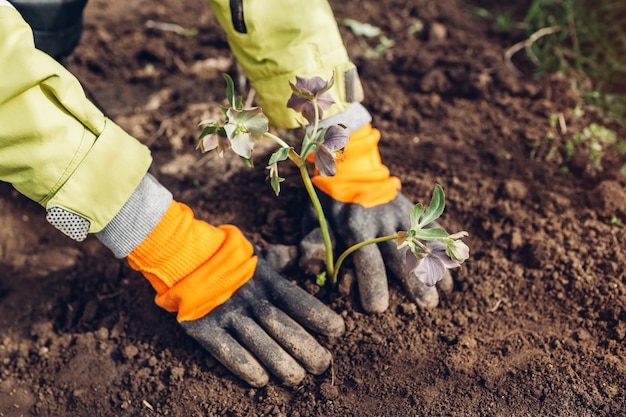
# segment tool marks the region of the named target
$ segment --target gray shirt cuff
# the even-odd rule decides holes
[[[341,112],[331,116],[319,122],[319,128],[323,128],[339,124],[346,125],[347,133],[350,134],[372,121],[372,116],[362,104],[355,102],[347,109]],[[312,125],[307,127],[311,129]]]
[[[117,258],[123,258],[127,256],[149,235],[162,218],[169,207],[173,198],[172,194],[151,175],[147,173],[124,206],[104,229],[94,235],[112,251]]]

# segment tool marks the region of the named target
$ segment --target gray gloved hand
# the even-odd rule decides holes
[[[268,383],[270,373],[287,385],[294,386],[302,381],[307,371],[315,375],[323,373],[331,364],[332,356],[305,328],[326,336],[340,336],[344,331],[343,319],[306,291],[283,278],[269,266],[267,262],[259,257],[254,277],[236,291],[230,299],[200,319],[180,322],[186,332],[193,337],[223,365],[252,386],[261,387]]]
[[[413,301],[422,308],[433,308],[438,305],[439,297],[437,287],[430,287],[421,282],[416,275],[405,273],[405,251],[397,249],[397,240],[390,240],[376,245],[372,244],[359,249],[350,255],[354,265],[360,298],[363,308],[368,312],[384,312],[389,304],[387,269],[398,278]],[[401,193],[391,202],[369,208],[356,204],[343,203],[335,200],[323,192],[317,191],[331,229],[342,240],[346,247],[374,238],[389,235],[393,235],[402,230],[407,231],[410,227],[410,212],[414,205]],[[447,270],[444,277],[437,286],[444,290],[450,290],[453,284],[451,275]],[[305,219],[305,230],[309,230],[317,219],[312,210]],[[320,261],[315,259],[306,259],[307,251],[303,251],[302,263]],[[322,236],[314,228],[307,236]],[[310,237],[304,238],[310,241]]]

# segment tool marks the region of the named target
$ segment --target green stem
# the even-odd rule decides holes
[[[277,136],[269,132],[266,132],[262,134],[264,136],[271,139],[275,142],[281,147],[286,148],[290,148],[290,147],[284,140]]]
[[[412,241],[414,243],[422,249],[425,253],[429,251],[428,250],[427,246],[417,239],[413,238]]]
[[[398,234],[395,234],[372,239],[365,241],[359,243],[352,246],[347,249],[340,255],[335,264],[335,269],[334,273],[331,277],[331,281],[332,285],[336,285],[338,277],[338,273],[343,262],[350,254],[359,249],[367,245],[372,244],[380,243],[386,241],[399,238]]]
[[[324,244],[326,249],[326,268],[327,276],[334,276],[335,270],[332,244],[328,227],[326,221],[323,209],[320,202],[309,175],[305,163],[299,165],[301,176],[310,199],[317,214]]]
[[[306,190],[312,203],[318,217],[319,222],[325,248],[326,260],[326,270],[327,276],[336,277],[334,262],[334,257],[332,243],[327,223],[325,217],[324,212],[307,170],[306,164],[302,157],[294,151],[290,149],[289,157],[299,169]],[[269,132],[266,132],[262,135],[271,139],[281,147],[285,148],[291,148],[286,142],[279,137]],[[316,99],[312,100],[315,111],[315,120],[313,132],[316,132],[318,128],[319,110],[317,106]],[[335,277],[333,284],[337,281]]]
[[[312,141],[307,143],[307,146],[301,149],[301,155],[306,158],[309,153],[309,149],[313,146],[317,146],[317,142],[315,140],[319,125],[319,109],[317,105],[317,101],[315,97],[311,102],[314,107],[314,113],[315,117],[312,131],[312,135],[311,137]]]

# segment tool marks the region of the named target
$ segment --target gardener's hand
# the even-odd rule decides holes
[[[355,270],[360,298],[363,308],[369,312],[384,312],[388,306],[388,290],[387,269],[400,280],[411,299],[422,308],[433,308],[438,305],[439,295],[436,287],[429,287],[422,283],[415,274],[407,273],[405,269],[405,250],[397,250],[397,243],[395,239],[376,244],[367,245],[350,254]],[[342,203],[333,199],[321,191],[319,195],[331,228],[347,247],[373,238],[395,234],[402,230],[407,231],[410,227],[409,213],[414,205],[401,192],[391,202],[367,208],[359,204]],[[447,270],[444,279],[437,285],[446,291],[452,287],[452,278]],[[320,236],[318,232],[314,232],[311,236]]]
[[[287,385],[295,385],[305,377],[305,369],[315,374],[321,374],[330,364],[331,356],[301,325],[325,335],[336,336],[343,332],[344,324],[341,318],[308,293],[286,281],[270,268],[266,262],[253,253],[253,247],[237,227],[227,225],[216,227],[197,219],[186,205],[173,201],[161,220],[143,242],[128,255],[129,264],[148,279],[157,292],[156,303],[168,311],[177,312],[177,319],[186,331],[197,340],[227,368],[253,386],[264,386],[269,379],[267,370]]]
[[[319,375],[326,370],[331,362],[331,356],[306,329],[327,336],[338,336],[344,332],[344,320],[310,294],[281,277],[261,258],[255,254],[252,245],[237,227],[230,225],[215,227],[196,218],[189,207],[173,200],[171,194],[148,173],[124,207],[97,237],[119,257],[126,257],[131,267],[141,272],[156,290],[156,304],[168,311],[177,313],[177,320],[185,330],[232,372],[253,386],[262,386],[268,383],[270,373],[289,386],[298,384],[308,372]]]
[[[321,334],[329,336],[340,336],[343,332],[344,324],[342,319],[310,294],[279,276],[263,259],[259,258],[254,278],[248,281],[227,301],[200,319],[180,322],[183,328],[220,362],[235,374],[253,386],[259,387],[268,383],[269,372],[288,385],[297,385],[305,376],[307,371],[316,375],[323,373],[331,363],[331,354],[314,339],[302,326]]]
[[[368,124],[352,134],[341,160],[337,162],[337,171],[335,176],[323,177],[319,175],[313,178],[313,182],[320,192],[320,199],[330,226],[347,247],[371,239],[388,235],[394,235],[399,231],[410,230],[410,212],[414,205],[399,191],[401,186],[398,178],[390,176],[388,170],[381,162],[377,145],[380,134]],[[375,245],[368,245],[359,249],[351,255],[357,277],[357,281],[361,302],[367,312],[382,312],[387,309],[389,300],[388,290],[387,269],[400,280],[411,298],[422,308],[433,308],[439,303],[439,295],[436,287],[429,287],[422,283],[416,275],[405,273],[405,251],[399,251],[395,239]],[[447,289],[452,288],[452,279],[447,270],[444,279],[438,283],[440,288]],[[310,236],[319,236],[318,232]],[[306,263],[308,259],[301,259]]]

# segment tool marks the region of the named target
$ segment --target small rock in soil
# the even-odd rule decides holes
[[[527,198],[528,194],[528,189],[526,185],[522,181],[516,180],[507,180],[502,185],[502,192],[504,196],[513,200],[521,201]]]
[[[263,255],[266,260],[275,271],[282,273],[292,268],[295,264],[298,254],[298,248],[292,245],[270,244],[263,249]]]
[[[129,360],[133,358],[139,353],[139,349],[136,346],[132,345],[127,345],[124,349],[123,354],[126,359]]]
[[[339,397],[339,391],[337,387],[327,382],[321,384],[320,388],[320,392],[323,398],[327,400],[333,400]]]
[[[606,180],[600,183],[592,192],[590,196],[590,204],[600,215],[608,216],[617,212],[618,210],[623,209],[626,202],[626,192],[622,186],[618,182]]]

